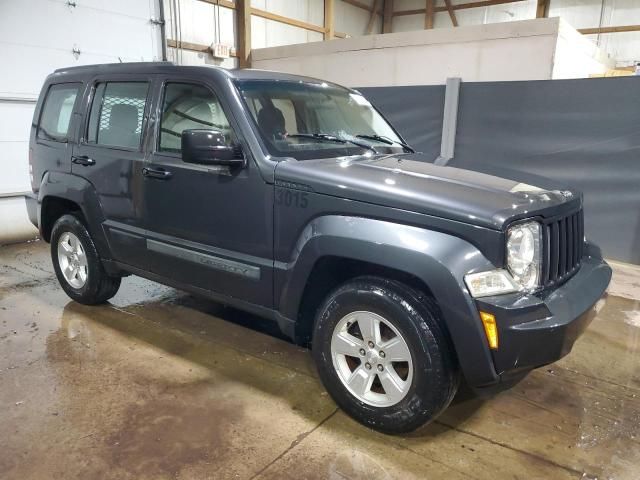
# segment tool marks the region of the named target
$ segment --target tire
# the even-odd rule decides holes
[[[104,303],[116,294],[120,286],[121,278],[110,276],[105,272],[91,236],[82,222],[78,217],[72,214],[66,214],[59,218],[53,226],[51,237],[51,255],[55,274],[61,286],[69,297],[79,303],[87,305],[94,305]]]
[[[344,284],[331,293],[318,310],[315,321],[312,346],[314,359],[321,379],[328,392],[341,408],[360,423],[379,431],[391,434],[407,433],[435,419],[451,403],[459,384],[458,366],[450,342],[442,326],[438,307],[431,298],[397,281],[374,277],[359,277]],[[377,338],[370,325],[383,324],[377,329],[380,333]],[[370,347],[368,339],[375,340],[374,347]],[[396,361],[406,357],[411,361]],[[389,353],[384,352],[385,347],[389,347]]]

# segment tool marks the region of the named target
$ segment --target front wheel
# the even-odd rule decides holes
[[[429,297],[399,282],[375,277],[360,277],[346,283],[330,294],[318,311],[313,340],[313,354],[323,384],[339,406],[355,419],[367,426],[388,433],[402,433],[411,431],[431,421],[447,407],[457,390],[459,377],[453,351],[441,325],[437,307]]]
[[[82,304],[92,305],[105,302],[116,294],[120,286],[121,278],[109,276],[104,269],[92,239],[84,224],[75,215],[67,214],[59,218],[52,229],[51,240],[51,253],[54,270],[60,284],[69,297]]]

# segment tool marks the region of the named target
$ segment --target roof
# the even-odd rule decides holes
[[[213,71],[233,79],[262,80],[283,80],[313,82],[323,81],[318,79],[273,71],[250,69],[237,69],[231,70],[213,66],[186,66],[176,65],[171,62],[126,62],[124,63],[98,64],[68,67],[58,69],[53,73],[56,75],[71,75],[132,73],[143,74],[162,73],[180,71],[187,73],[194,73],[199,72],[205,75],[209,74]]]

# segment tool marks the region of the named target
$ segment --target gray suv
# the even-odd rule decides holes
[[[285,335],[311,347],[321,380],[338,405],[363,424],[387,433],[408,432],[435,418],[451,401],[462,377],[475,391],[495,391],[511,385],[529,371],[565,356],[593,316],[594,306],[610,282],[611,272],[596,246],[584,240],[582,194],[540,181],[535,185],[438,165],[413,150],[360,92],[319,80],[273,72],[177,66],[165,63],[135,63],[75,67],[56,71],[47,78],[35,110],[29,145],[35,223],[50,246],[54,269],[61,286],[75,302],[98,305],[116,295],[123,276],[135,274],[274,320]]]

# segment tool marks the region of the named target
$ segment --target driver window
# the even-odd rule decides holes
[[[168,83],[165,88],[162,115],[160,125],[160,132],[159,151],[181,153],[181,135],[184,130],[193,129],[210,129],[219,131],[223,134],[227,145],[231,146],[236,143],[231,127],[217,98],[210,90],[202,86],[179,83]]]

